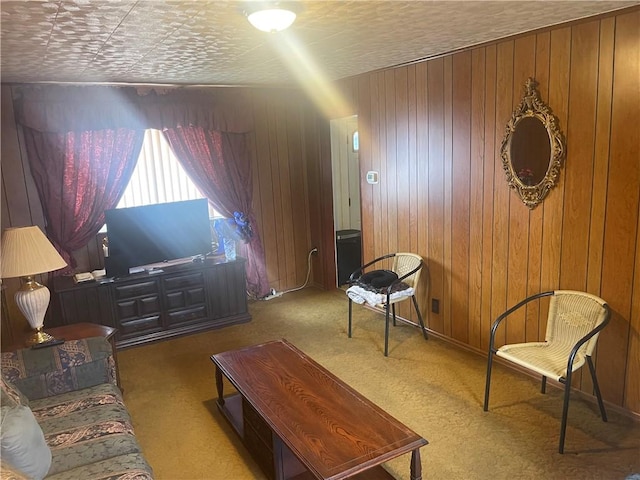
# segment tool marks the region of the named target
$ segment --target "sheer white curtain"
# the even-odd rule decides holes
[[[179,163],[162,133],[158,130],[148,129],[145,133],[142,149],[136,166],[129,183],[117,207],[118,208],[139,206],[153,204],[204,198]],[[210,205],[210,217],[215,215]]]

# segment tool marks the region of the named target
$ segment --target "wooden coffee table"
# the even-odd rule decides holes
[[[361,395],[285,340],[279,340],[210,356],[216,367],[217,402],[220,410],[242,439],[245,445],[268,478],[277,480],[332,479],[354,478],[371,480],[394,478],[381,467],[382,463],[411,451],[410,471],[412,480],[421,480],[420,449],[427,441]],[[223,375],[238,391],[225,397],[223,391]]]

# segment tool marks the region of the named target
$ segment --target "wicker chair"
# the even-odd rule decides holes
[[[416,300],[415,293],[424,263],[421,256],[411,253],[391,253],[378,258],[362,266],[352,273],[349,279],[349,284],[353,285],[365,278],[367,272],[381,271],[369,269],[388,259],[393,259],[391,271],[398,277],[389,284],[378,288],[381,301],[375,305],[385,310],[385,336],[384,355],[388,357],[389,323],[391,309],[394,327],[396,323],[396,313],[395,304],[411,298],[416,311],[419,322],[424,338],[428,339],[427,331]],[[393,295],[401,283],[414,289],[414,294],[394,298]],[[352,310],[353,300],[349,297],[348,337],[352,338]]]
[[[564,384],[564,398],[559,445],[559,453],[563,454],[572,375],[587,362],[602,418],[606,423],[607,419],[591,356],[595,348],[599,333],[607,324],[610,318],[610,310],[606,302],[600,298],[590,294],[576,291],[559,290],[540,293],[529,297],[508,310],[497,318],[491,329],[484,402],[484,411],[488,410],[492,363],[494,354],[508,361],[542,376],[541,392],[545,393],[547,377]],[[511,314],[535,299],[551,296],[549,307],[545,342],[531,342],[505,345],[495,349],[495,335],[500,324]]]

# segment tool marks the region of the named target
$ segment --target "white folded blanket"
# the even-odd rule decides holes
[[[356,303],[361,304],[366,303],[371,306],[382,304],[386,301],[386,294],[383,294],[368,290],[356,285],[347,288],[346,292],[347,296]],[[391,293],[390,300],[395,300],[400,298],[412,296],[415,292],[414,288],[410,287],[407,289]]]

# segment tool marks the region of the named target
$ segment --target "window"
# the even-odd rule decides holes
[[[353,152],[358,152],[359,150],[359,133],[357,130],[353,132],[352,137],[352,148]]]
[[[149,129],[146,130],[142,148],[135,168],[126,190],[116,208],[121,208],[204,198],[187,174],[175,156],[164,136],[159,130]],[[210,217],[221,217],[218,213],[209,204]]]

